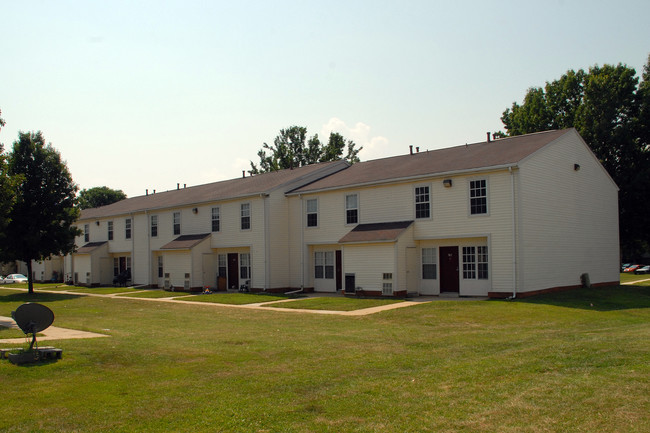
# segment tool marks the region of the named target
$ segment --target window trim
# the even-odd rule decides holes
[[[84,238],[84,242],[89,242],[90,236],[90,229],[89,231],[90,224],[84,224],[84,232],[83,234]]]
[[[158,215],[150,215],[150,235],[153,239],[154,238],[158,237]]]
[[[421,184],[417,185],[414,185],[413,189],[414,211],[414,216],[416,220],[426,220],[432,218],[432,205],[431,190],[432,192],[431,184]],[[427,201],[418,202],[418,197],[419,195],[417,190],[421,188],[427,188]],[[427,203],[427,210],[428,216],[422,216],[418,217],[418,204],[422,204]]]
[[[422,280],[438,280],[438,275],[437,271],[438,269],[438,247],[423,247],[421,250],[421,276]],[[425,265],[432,266],[433,268],[433,277],[429,278],[425,276]],[[432,250],[432,258],[431,262],[425,262],[425,250]]]
[[[113,240],[114,238],[114,225],[113,221],[108,221],[107,224],[107,236],[109,241]]]
[[[306,228],[315,228],[319,227],[319,202],[318,198],[313,198],[311,199],[305,199]],[[310,202],[315,204],[315,210],[310,211],[309,206]],[[314,217],[312,221],[310,221],[310,216]],[[315,225],[310,223],[315,222]]]
[[[240,285],[245,282],[240,280],[252,280],[251,275],[251,253],[239,253],[239,271]],[[246,269],[247,276],[244,276],[242,270]],[[243,258],[246,257],[246,260]]]
[[[335,255],[334,251],[326,251],[314,251],[314,279],[325,280],[333,280],[335,277]]]
[[[211,231],[214,232],[220,232],[220,208],[221,207],[217,206],[211,208]],[[216,224],[216,231],[215,228],[215,222]]]
[[[359,202],[359,193],[351,193],[349,194],[345,194],[344,200],[345,216],[345,225],[355,225],[359,224],[359,219],[360,221],[359,214],[360,214],[359,207],[360,209]],[[356,197],[356,207],[352,208],[352,207],[348,208],[348,197],[352,197]],[[355,211],[355,215],[356,221],[350,223],[350,217],[348,212]]]
[[[173,212],[172,215],[173,235],[180,235],[181,233],[181,213],[182,212],[178,211],[177,212]],[[178,216],[178,221],[177,219]]]
[[[467,183],[468,187],[468,215],[471,217],[489,216],[490,212],[489,199],[489,182],[487,177],[476,177],[474,178],[469,178]],[[481,181],[485,182],[485,195],[483,196],[472,197],[473,190],[472,185],[473,182],[481,182]],[[473,213],[473,207],[472,200],[476,200],[484,198],[485,202],[484,204],[485,208],[485,212],[481,212]],[[479,187],[474,189],[483,189]]]
[[[125,239],[131,239],[132,237],[132,219],[130,218],[126,218],[125,221]]]
[[[252,213],[251,209],[251,205],[250,201],[245,203],[240,203],[240,230],[245,231],[251,230],[252,224],[251,217]],[[244,206],[247,206],[247,215],[244,214]],[[247,221],[248,226],[244,228],[244,221]]]

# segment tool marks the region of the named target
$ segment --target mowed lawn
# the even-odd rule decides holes
[[[623,286],[610,288],[583,290],[516,301],[440,301],[359,317],[302,313],[279,308],[252,310],[214,305],[167,303],[149,299],[88,297],[61,293],[37,293],[33,299],[22,293],[0,290],[0,315],[7,316],[26,300],[47,304],[57,315],[54,325],[109,334],[110,338],[43,342],[64,349],[62,361],[22,368],[0,360],[0,432],[159,432],[645,432],[650,431],[650,286]]]

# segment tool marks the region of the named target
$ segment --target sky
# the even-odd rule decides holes
[[[0,0],[0,109],[6,125],[0,132],[0,141],[9,151],[19,132],[40,131],[61,154],[80,189],[105,186],[123,191],[130,197],[166,190],[241,177],[252,161],[259,164],[258,151],[284,128],[294,125],[303,126],[326,141],[330,132],[338,132],[363,148],[359,155],[362,161],[408,153],[410,145],[430,150],[486,140],[486,132],[504,130],[499,117],[516,101],[521,103],[527,89],[560,78],[567,70],[622,63],[635,68],[639,77],[650,53],[650,1],[630,1],[451,1],[272,1],[28,1]]]

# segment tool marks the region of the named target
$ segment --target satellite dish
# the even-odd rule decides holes
[[[12,316],[22,331],[26,334],[32,334],[32,342],[30,346],[30,351],[36,342],[36,334],[48,328],[54,322],[54,312],[44,305],[36,303],[27,303],[18,307],[16,311],[12,312]]]

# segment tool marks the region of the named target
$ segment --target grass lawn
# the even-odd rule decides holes
[[[223,304],[238,305],[253,304],[258,303],[271,302],[289,299],[287,296],[279,295],[259,294],[237,293],[231,293],[219,292],[208,295],[196,295],[182,299],[184,300]]]
[[[646,274],[637,275],[633,273],[621,273],[620,276],[620,282],[623,283],[634,283],[638,281],[646,280],[650,279],[650,275]]]
[[[343,311],[350,311],[403,302],[404,301],[398,300],[368,299],[363,299],[336,297],[316,297],[314,298],[304,299],[283,303],[274,304],[268,306],[276,308],[304,309]]]
[[[241,432],[648,432],[650,421],[650,286],[624,286],[607,289],[582,290],[515,301],[433,302],[362,317],[279,312],[275,309],[249,310],[207,305],[135,301],[131,299],[90,297],[59,293],[28,295],[0,289],[0,315],[6,316],[24,301],[43,302],[56,313],[55,325],[110,334],[110,338],[53,341],[46,343],[63,349],[62,361],[21,368],[0,360],[2,399],[0,406],[0,431],[23,432],[200,432],[204,431]],[[192,298],[219,298],[213,295]]]
[[[139,291],[132,293],[128,293],[119,295],[119,296],[126,297],[151,298],[166,298],[177,297],[190,296],[190,293],[178,292],[171,292],[160,289],[151,289],[153,290]]]

